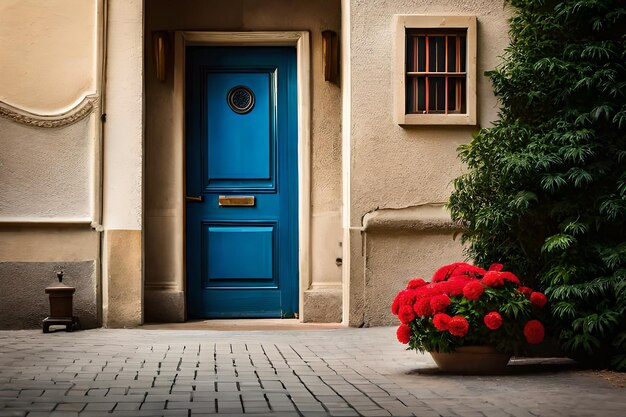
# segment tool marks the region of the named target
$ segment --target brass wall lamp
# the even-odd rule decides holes
[[[156,74],[157,78],[160,82],[164,82],[166,79],[166,50],[169,38],[169,35],[167,31],[156,31],[152,33],[152,42],[154,58],[156,70]]]
[[[338,84],[339,80],[339,42],[337,33],[330,30],[326,30],[322,32],[322,57],[324,80],[333,83]]]

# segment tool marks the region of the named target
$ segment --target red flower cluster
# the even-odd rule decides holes
[[[482,282],[485,286],[492,287],[496,287],[503,286],[505,282],[505,281],[501,273],[496,271],[488,271],[484,276],[482,280]]]
[[[504,264],[494,263],[489,267],[488,271],[500,271],[504,268]]]
[[[521,284],[520,280],[513,274],[511,272],[503,271],[489,270],[484,276],[482,280],[483,284],[490,287],[496,287],[503,286],[507,281],[519,285]]]
[[[467,276],[476,278],[476,277],[484,275],[486,272],[484,269],[474,266],[468,264],[463,262],[457,262],[440,268],[435,272],[432,278],[432,282],[438,282],[445,281],[453,277],[458,276]]]
[[[523,331],[526,341],[530,344],[538,344],[542,342],[544,338],[545,332],[544,327],[540,321],[536,320],[531,320],[526,323]]]
[[[457,314],[459,302],[464,302],[464,308],[468,307],[483,315],[484,326],[493,331],[500,329],[502,337],[516,337],[507,333],[511,331],[511,325],[502,327],[505,320],[499,311],[494,311],[493,300],[496,293],[513,297],[520,297],[515,291],[524,295],[534,307],[543,308],[547,302],[546,296],[527,287],[521,286],[520,280],[511,272],[503,271],[503,264],[492,264],[488,271],[465,263],[459,262],[442,267],[435,272],[430,283],[421,278],[414,278],[409,281],[407,287],[398,293],[391,306],[392,313],[398,316],[401,324],[397,331],[397,338],[402,343],[408,343],[413,332],[442,332],[447,331],[453,336],[464,338],[478,323],[468,321],[471,315],[464,316]],[[523,336],[530,345],[540,343],[544,337],[544,326],[537,320],[530,320],[524,325]],[[483,298],[484,291],[488,291],[488,298]],[[520,328],[517,337],[522,341]]]
[[[409,323],[415,319],[415,315],[413,309],[410,305],[404,305],[402,306],[401,306],[398,313],[398,317],[401,322],[405,324]]]
[[[547,298],[544,293],[534,291],[530,287],[522,286],[517,289],[521,293],[527,298],[528,298],[535,307],[542,308],[547,304]]]
[[[399,292],[392,303],[391,310],[394,315],[398,315],[400,307],[403,305],[407,305],[412,306],[415,301],[415,294],[414,290],[405,289]]]
[[[487,327],[492,330],[496,330],[502,326],[503,320],[501,316],[498,312],[491,312],[484,316],[484,322]]]
[[[405,344],[409,343],[412,332],[412,331],[411,327],[405,324],[401,324],[398,329],[397,328],[396,334],[398,341],[404,344]]]
[[[469,324],[467,320],[462,316],[455,316],[450,319],[448,323],[448,330],[453,336],[464,337],[468,332],[469,328]]]
[[[449,322],[452,318],[450,316],[444,313],[438,313],[434,315],[433,320],[433,324],[438,330],[443,331],[448,330]]]
[[[542,308],[546,305],[547,302],[547,298],[543,293],[539,292],[532,292],[529,297],[532,304],[537,307]]]
[[[428,284],[428,283],[421,278],[415,278],[410,280],[407,286],[407,289],[415,289]]]
[[[500,273],[503,279],[517,285],[521,285],[521,283],[517,276],[516,277],[513,273],[506,271],[502,271],[498,273]]]
[[[437,313],[443,311],[450,305],[451,301],[448,295],[444,294],[433,296],[430,300],[430,305],[432,313]]]
[[[473,300],[478,300],[484,291],[484,286],[481,282],[477,281],[471,281],[466,284],[463,290],[463,295],[467,298]]]

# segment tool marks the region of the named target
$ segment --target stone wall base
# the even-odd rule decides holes
[[[185,301],[184,292],[180,291],[146,289],[144,295],[144,303],[145,309],[144,314],[146,322],[171,323],[175,322],[177,323],[185,321]]]
[[[311,289],[304,292],[304,315],[303,313],[304,322],[311,323],[340,323],[342,320],[342,293],[341,289],[328,289]]]
[[[98,315],[96,260],[72,262],[60,260],[53,262],[0,262],[0,330],[27,329],[41,328],[42,320],[49,315],[49,300],[44,291],[46,287],[58,283],[55,272],[59,266],[63,267],[65,284],[76,288],[73,300],[73,312],[79,319],[83,329],[99,327],[100,323]]]

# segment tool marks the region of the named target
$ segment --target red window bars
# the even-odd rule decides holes
[[[466,65],[467,29],[452,30],[424,29],[407,30],[406,72],[407,100],[406,107],[407,113],[420,114],[466,114],[466,82],[467,78]]]

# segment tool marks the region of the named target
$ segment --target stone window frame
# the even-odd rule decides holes
[[[476,94],[477,28],[476,16],[442,16],[420,15],[394,15],[393,80],[394,104],[394,122],[400,125],[476,125]],[[426,30],[433,29],[467,29],[466,66],[467,71],[466,86],[466,113],[436,114],[406,114],[406,52],[407,30],[422,29]]]

